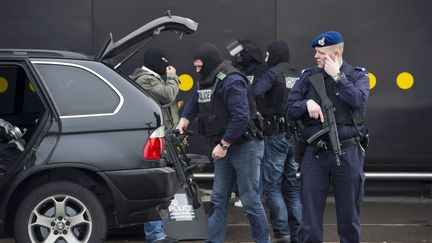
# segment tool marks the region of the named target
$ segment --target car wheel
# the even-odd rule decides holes
[[[25,198],[18,208],[15,218],[15,223],[14,232],[17,243],[24,243],[49,242],[51,243],[100,242],[105,238],[107,226],[105,212],[98,198],[88,189],[76,183],[67,181],[56,181],[45,184],[30,192]]]

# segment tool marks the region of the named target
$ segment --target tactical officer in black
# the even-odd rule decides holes
[[[335,108],[334,113],[342,154],[338,165],[333,145],[330,143],[328,133],[319,137],[306,146],[300,168],[302,181],[301,187],[302,207],[302,220],[299,235],[299,242],[323,242],[323,214],[329,185],[332,185],[335,196],[338,230],[341,243],[360,243],[360,205],[363,198],[364,178],[363,168],[364,154],[364,149],[361,145],[361,141],[366,129],[364,124],[365,108],[369,93],[369,78],[364,68],[355,68],[348,64],[342,57],[344,43],[341,34],[335,31],[330,31],[320,35],[312,41],[312,46],[316,52],[315,57],[317,65],[310,69],[304,70],[299,79],[291,91],[288,100],[287,114],[291,120],[302,119],[304,126],[304,136],[309,139],[313,134],[323,129],[322,123],[327,119],[323,114],[323,108],[320,97],[310,81],[310,77],[319,73],[323,74],[326,93]]]
[[[264,60],[264,56],[261,50],[256,43],[250,40],[242,40],[237,42],[240,48],[234,49],[238,52],[230,51],[230,53],[233,57],[233,65],[246,75],[248,79],[252,84],[259,78],[262,73],[268,69],[267,65],[266,65]]]
[[[230,54],[233,58],[233,64],[237,69],[245,74],[251,84],[253,84],[260,77],[262,73],[268,69],[267,65],[266,65],[264,60],[264,56],[261,50],[256,43],[250,40],[240,40],[236,41],[227,47]],[[242,207],[241,199],[237,201],[233,204],[238,207]],[[262,193],[262,175],[261,173],[260,188],[260,193]],[[236,187],[234,191],[238,197],[238,190]],[[262,124],[259,125],[262,127]]]
[[[204,44],[197,49],[194,55],[194,66],[200,75],[199,86],[197,90],[186,104],[177,128],[182,131],[188,127],[189,123],[194,117],[198,117],[198,132],[209,140],[214,147],[212,154],[214,161],[214,179],[211,200],[211,208],[208,218],[208,237],[207,242],[223,242],[226,230],[226,221],[229,199],[236,182],[240,193],[240,198],[243,204],[246,215],[250,221],[252,236],[256,242],[270,242],[269,228],[264,209],[258,191],[263,146],[263,142],[254,137],[257,131],[252,120],[256,117],[256,110],[246,77],[237,70],[227,61],[223,61],[220,56],[219,51],[214,45]]]
[[[291,235],[291,242],[296,242],[296,235],[300,224],[301,208],[298,191],[298,185],[296,174],[298,167],[294,154],[295,146],[291,133],[288,129],[288,121],[285,116],[286,102],[287,95],[298,78],[299,73],[295,67],[289,63],[289,49],[287,44],[283,41],[275,41],[267,48],[266,59],[269,69],[260,76],[253,85],[253,91],[256,101],[259,113],[263,116],[264,120],[265,149],[263,163],[263,175],[264,195],[270,214],[270,219],[273,227],[274,237],[279,242],[288,241]],[[284,194],[281,188],[285,188]]]

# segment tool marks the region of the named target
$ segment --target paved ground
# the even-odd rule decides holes
[[[362,212],[362,242],[366,242],[397,243],[401,242],[408,243],[432,243],[432,198],[400,197],[367,197],[363,205]],[[228,228],[226,238],[226,242],[252,242],[246,217],[242,214],[242,209],[231,206],[229,210]],[[325,231],[324,236],[325,242],[339,242],[336,225],[334,200],[329,198],[325,214]],[[141,233],[141,227],[137,228],[109,234],[107,242],[112,243],[126,242],[131,243],[145,242]],[[0,243],[14,243],[12,239],[0,240]],[[202,240],[197,240],[193,241],[182,241],[186,243],[191,242],[202,242]]]

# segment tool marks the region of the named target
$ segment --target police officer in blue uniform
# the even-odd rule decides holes
[[[342,57],[344,44],[342,36],[339,32],[331,31],[319,35],[311,42],[316,53],[314,57],[317,63],[313,68],[304,70],[299,79],[291,91],[288,99],[287,114],[291,120],[302,120],[304,127],[304,135],[307,139],[321,129],[324,118],[320,97],[310,82],[309,77],[318,73],[323,73],[327,95],[335,108],[335,115],[342,152],[340,159],[340,165],[337,165],[335,154],[330,146],[328,134],[324,134],[319,140],[329,145],[319,147],[316,140],[306,146],[300,167],[301,177],[302,220],[299,232],[299,242],[323,242],[323,214],[329,185],[332,185],[334,192],[339,236],[341,242],[348,243],[360,242],[361,229],[359,216],[364,190],[364,175],[363,171],[364,151],[362,144],[363,139],[366,135],[366,127],[364,123],[365,108],[369,93],[369,77],[364,68],[352,67]]]
[[[223,242],[225,237],[229,199],[235,183],[237,183],[241,199],[246,215],[249,220],[253,239],[257,242],[269,243],[270,239],[268,223],[259,193],[260,164],[263,154],[263,142],[257,139],[257,130],[253,121],[257,114],[256,109],[248,83],[247,78],[231,65],[229,61],[223,61],[220,56],[219,51],[213,44],[202,44],[194,54],[194,66],[200,75],[199,86],[187,103],[177,127],[181,132],[186,129],[193,118],[198,116],[198,132],[207,138],[214,147],[212,154],[214,161],[214,179],[211,200],[211,209],[208,216],[208,237],[207,242]]]

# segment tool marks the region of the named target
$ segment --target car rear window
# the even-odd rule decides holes
[[[70,64],[35,64],[40,73],[44,82],[47,86],[56,105],[59,110],[61,116],[88,115],[107,114],[114,113],[120,102],[120,98],[112,88],[108,85],[106,80],[103,80],[92,71],[84,67]]]

